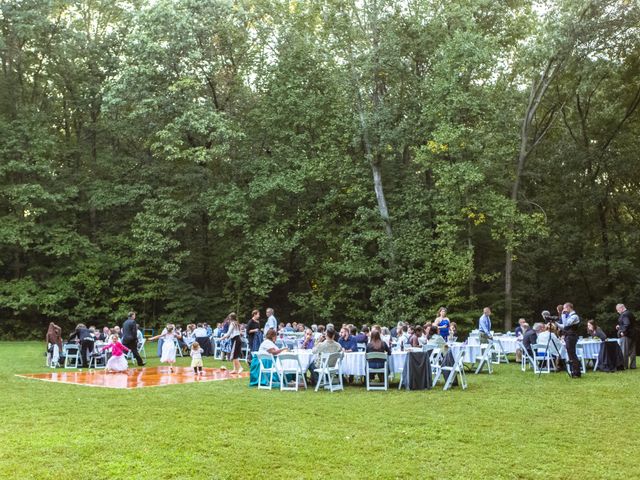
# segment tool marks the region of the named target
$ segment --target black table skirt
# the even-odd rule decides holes
[[[402,380],[404,388],[408,390],[414,390],[431,389],[432,387],[431,366],[429,360],[430,352],[408,352],[406,356],[404,367],[402,374]]]
[[[598,371],[613,372],[620,370],[624,370],[624,363],[622,351],[617,341],[606,341],[602,343],[598,358]]]

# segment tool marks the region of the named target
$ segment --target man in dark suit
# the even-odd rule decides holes
[[[128,318],[122,326],[122,344],[130,349],[139,367],[140,366],[144,366],[145,364],[139,354],[137,343],[138,343],[137,334],[136,313],[132,311],[128,313]]]
[[[619,315],[618,324],[616,327],[620,341],[623,354],[624,364],[625,369],[636,369],[636,328],[634,315],[628,310],[624,304],[616,304],[616,310]]]

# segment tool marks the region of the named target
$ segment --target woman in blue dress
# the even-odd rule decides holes
[[[447,342],[449,334],[450,321],[447,317],[447,310],[445,307],[441,307],[438,312],[438,317],[434,321],[434,325],[438,326],[438,332],[443,338]]]

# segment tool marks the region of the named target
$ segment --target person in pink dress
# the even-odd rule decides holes
[[[106,365],[106,372],[123,372],[128,370],[128,363],[123,353],[128,353],[129,349],[120,342],[118,337],[116,334],[112,334],[110,338],[110,343],[101,348],[101,352],[110,349],[112,354]]]

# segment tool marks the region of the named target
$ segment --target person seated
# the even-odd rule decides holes
[[[398,330],[397,340],[396,344],[396,348],[400,350],[404,350],[408,343],[409,342],[408,327],[407,325],[402,325]]]
[[[313,349],[313,348],[315,344],[313,332],[310,327],[305,330],[305,335],[302,340],[301,345],[300,344],[301,349]]]
[[[589,336],[595,338],[599,338],[601,341],[605,341],[607,337],[603,330],[596,324],[595,320],[591,319],[587,323],[587,331]]]
[[[432,324],[427,344],[430,345],[434,345],[438,348],[442,348],[446,346],[446,342],[442,336],[438,332],[438,326]]]
[[[548,354],[554,357],[559,357],[562,348],[562,344],[559,339],[557,335],[553,332],[553,328],[556,325],[552,324],[553,323],[541,326],[541,329],[537,337],[537,344],[547,348],[548,345]]]
[[[392,343],[392,339],[390,331],[391,330],[387,327],[381,327],[380,332],[381,339],[391,348]]]
[[[267,331],[266,337],[259,346],[258,353],[267,353],[275,356],[285,351],[288,351],[288,348],[278,348],[275,343],[277,336],[275,329],[271,328]]]
[[[210,356],[213,354],[213,350],[210,338],[207,332],[207,329],[203,323],[198,323],[196,327],[193,331],[192,336],[195,339],[192,341],[198,342],[202,350],[202,356]]]
[[[325,326],[323,325],[317,325],[316,329],[314,332],[314,342],[317,343],[325,336]]]
[[[450,322],[449,337],[455,341],[456,338],[457,340],[457,324],[454,322]]]
[[[332,325],[328,325],[326,329],[325,334],[321,339],[321,341],[317,343],[312,350],[312,352],[316,357],[315,361],[309,367],[311,378],[311,384],[315,385],[319,379],[315,369],[320,367],[320,360],[323,353],[334,353],[341,352],[342,348],[339,343],[334,340],[336,333]],[[329,367],[335,366],[335,362],[332,362]]]
[[[519,324],[515,329],[514,333],[516,337],[520,338],[523,334],[525,330],[523,327],[523,326],[526,322],[527,321],[523,318],[520,318],[518,321]]]
[[[361,329],[360,333],[354,334],[352,331],[352,335],[354,335],[357,343],[362,343],[367,344],[369,341],[370,328],[366,325],[363,325]]]
[[[283,328],[283,332],[293,332],[296,330],[292,327],[291,323],[287,323],[285,327]]]
[[[396,326],[391,329],[390,332],[391,337],[395,339],[400,335],[402,328],[404,324],[402,321],[398,321]]]
[[[368,353],[372,352],[391,354],[390,348],[381,338],[379,331],[376,329],[371,329],[371,338],[370,342],[366,345],[366,352]],[[368,361],[369,367],[375,369],[383,368],[385,362],[382,360],[377,360],[373,359]],[[380,372],[379,377],[380,381],[384,381],[384,375]],[[373,380],[373,375],[371,375],[370,379]]]
[[[522,343],[523,347],[533,359],[533,352],[531,346],[537,343],[538,339],[538,335],[542,330],[543,324],[537,321],[531,329],[525,329],[523,333]]]
[[[413,336],[412,334],[409,340],[409,344],[414,348],[418,348],[421,347],[421,342],[420,340],[423,334],[423,330],[422,326],[418,325],[416,325],[413,330]]]
[[[357,343],[355,337],[351,335],[347,327],[343,327],[340,332],[340,337],[338,341],[339,345],[342,347],[345,352],[357,352],[358,350]]]

